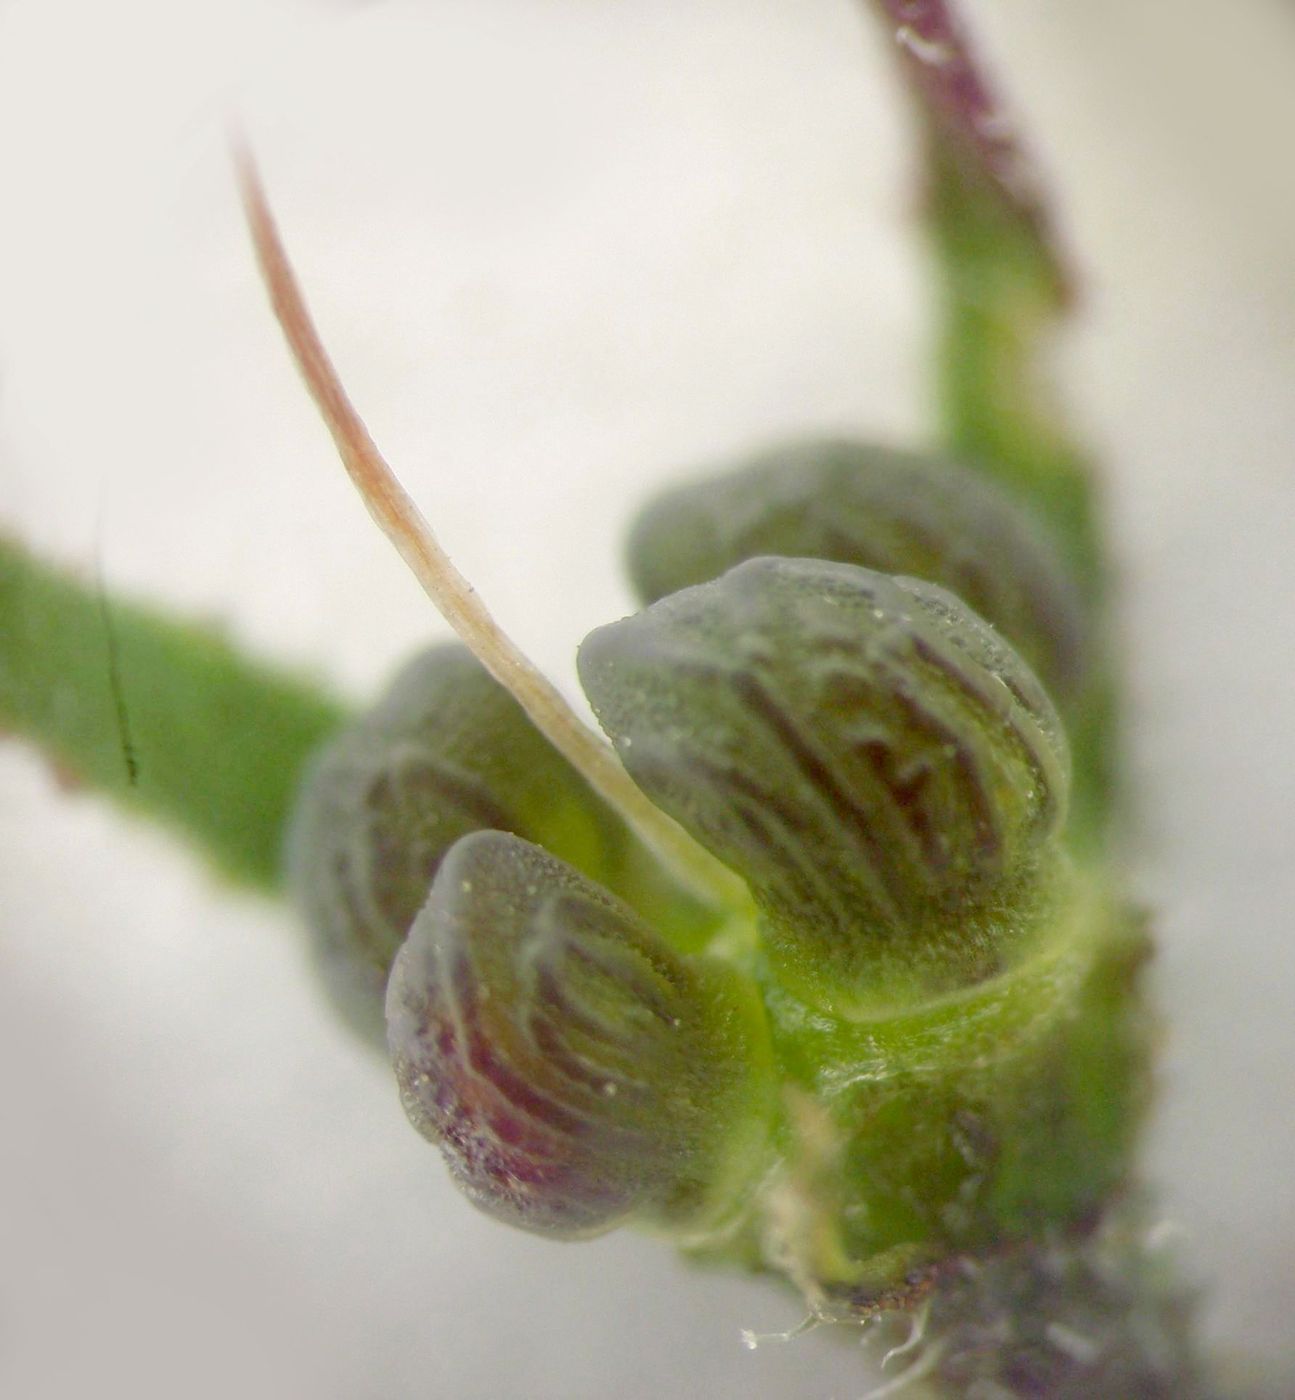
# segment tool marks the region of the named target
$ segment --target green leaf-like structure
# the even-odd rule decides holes
[[[108,793],[129,808],[171,828],[193,844],[225,877],[263,890],[278,890],[282,875],[284,832],[304,770],[317,748],[345,722],[346,708],[320,684],[249,656],[218,631],[106,593],[102,586],[39,559],[17,543],[0,539],[0,731],[10,730],[35,742],[75,782]]]
[[[838,1012],[884,1011],[973,984],[997,973],[1033,927],[1050,883],[1067,795],[1068,757],[1058,718],[1035,676],[997,634],[952,595],[930,584],[820,560],[748,560],[716,581],[670,595],[642,613],[593,632],[580,651],[580,676],[597,715],[633,777],[654,800],[750,884],[778,973],[811,1001]]]

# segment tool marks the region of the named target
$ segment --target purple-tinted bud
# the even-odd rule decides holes
[[[605,1231],[631,1215],[694,1230],[725,1211],[736,1186],[763,1163],[771,1078],[761,1009],[753,989],[724,967],[678,955],[616,898],[537,846],[501,832],[483,832],[461,839],[444,860],[427,901],[394,963],[387,1001],[389,1046],[407,1113],[417,1130],[440,1147],[461,1188],[485,1212],[524,1229],[555,1237],[578,1237]]]
[[[379,1046],[384,1040],[383,1002],[390,965],[427,893],[442,858],[458,838],[481,829],[506,830],[544,844],[605,878],[616,879],[634,857],[633,844],[619,819],[593,797],[582,778],[537,731],[516,702],[460,644],[430,647],[402,669],[378,705],[334,739],[318,757],[297,801],[289,861],[292,890],[309,926],[314,955],[333,1003],[348,1022]]]

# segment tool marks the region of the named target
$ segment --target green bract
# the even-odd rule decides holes
[[[1035,676],[1003,640],[954,596],[933,585],[818,560],[756,559],[591,634],[580,650],[579,673],[597,715],[639,786],[751,885],[777,973],[808,1000],[839,1013],[876,1015],[979,982],[1000,972],[1033,929],[1059,877],[1056,841],[1066,805],[1069,756],[1056,714]]]
[[[763,453],[735,470],[664,493],[639,514],[628,542],[628,567],[639,596],[650,603],[682,588],[712,580],[743,560],[764,555],[818,558],[929,580],[956,594],[1011,641],[1058,699],[1076,695],[1083,681],[1087,648],[1081,597],[1047,531],[1016,499],[981,475],[946,459],[846,440],[816,439],[789,443]]]
[[[774,1085],[764,1013],[752,985],[718,963],[681,957],[619,900],[543,850],[502,832],[482,832],[461,840],[447,857],[395,963],[387,1003],[390,1047],[406,1110],[417,1128],[441,1147],[457,1179],[476,1205],[511,1224],[562,1238],[598,1233],[630,1216],[698,1234],[718,1226],[766,1165]]]

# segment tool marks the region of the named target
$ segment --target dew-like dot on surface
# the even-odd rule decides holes
[[[932,67],[940,68],[948,66],[955,59],[956,54],[952,46],[942,41],[926,39],[911,25],[903,25],[896,30],[896,41],[920,62]]]

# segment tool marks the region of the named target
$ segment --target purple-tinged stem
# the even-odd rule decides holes
[[[871,0],[897,45],[905,81],[922,117],[932,162],[953,159],[963,176],[988,187],[1004,210],[1029,229],[1055,274],[1058,296],[1068,298],[1071,285],[1041,177],[1019,127],[986,74],[948,0]]]

